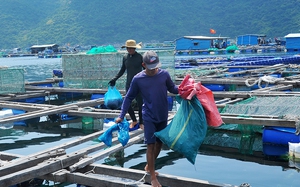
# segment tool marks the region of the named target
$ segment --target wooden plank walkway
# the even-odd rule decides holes
[[[35,178],[40,178],[57,182],[65,182],[76,183],[91,186],[142,186],[151,186],[143,183],[149,183],[150,179],[148,174],[143,171],[96,164],[92,164],[96,161],[104,158],[113,153],[143,140],[143,130],[138,130],[130,133],[131,138],[125,147],[118,143],[117,136],[112,141],[114,146],[107,148],[102,142],[65,155],[64,148],[71,147],[92,139],[100,135],[104,131],[97,132],[86,136],[79,139],[41,152],[11,160],[5,164],[0,169],[0,186],[10,186],[16,184]],[[158,178],[164,186],[170,186],[174,187],[179,186],[202,186],[209,187],[232,186],[234,185],[212,183],[212,182],[169,175],[164,174],[160,174]],[[57,149],[60,151],[60,155],[56,154],[48,154],[51,152],[56,153]],[[98,151],[98,153],[91,155],[90,154]],[[140,179],[144,179],[143,182],[139,182]]]
[[[40,178],[60,182],[64,182],[77,183],[90,186],[149,186],[150,179],[148,174],[144,171],[117,167],[103,165],[94,163],[114,153],[143,140],[143,133],[140,129],[129,134],[131,137],[127,145],[123,147],[118,142],[116,137],[112,140],[115,145],[106,149],[105,145],[101,143],[70,153],[66,154],[65,149],[73,147],[98,137],[104,132],[102,131],[96,132],[73,141],[36,153],[26,156],[0,153],[0,159],[9,161],[1,162],[0,173],[0,186],[10,186],[16,184],[35,178]],[[114,118],[118,116],[121,111],[118,110],[94,109],[88,113],[84,108],[99,105],[104,103],[103,98],[67,104],[60,106],[45,104],[31,104],[12,101],[22,98],[27,98],[41,96],[48,96],[52,94],[69,92],[92,93],[105,93],[107,89],[76,89],[64,88],[42,87],[33,86],[26,84],[26,90],[31,92],[23,94],[10,94],[0,96],[0,108],[9,108],[26,110],[26,113],[0,119],[0,124],[29,119],[54,114],[64,113],[73,116],[100,118]],[[300,81],[295,79],[282,81],[275,86],[248,92],[213,92],[215,98],[220,98],[220,100],[216,100],[217,107],[221,108],[229,104],[233,104],[253,96],[299,96],[300,92],[287,93],[280,90],[291,89],[300,85]],[[240,114],[221,114],[224,123],[233,124],[248,124],[266,126],[295,127],[296,120],[287,119],[283,119],[278,116],[256,115],[251,115],[246,118],[240,117]],[[203,186],[207,187],[216,186],[234,186],[229,184],[219,184],[207,181],[169,175],[161,174],[157,177],[164,186],[176,186]],[[215,83],[221,83],[222,81],[228,84],[245,84],[245,79],[237,79],[235,80],[224,78],[219,79],[219,76],[211,76],[201,79],[200,82]],[[169,119],[173,118],[176,112],[169,112]],[[272,70],[272,68],[262,68],[260,70]],[[121,93],[126,93],[123,89]],[[280,66],[274,68],[282,68]],[[139,181],[143,178],[143,182]]]

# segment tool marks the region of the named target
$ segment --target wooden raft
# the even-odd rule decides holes
[[[111,154],[124,149],[118,142],[117,138],[113,138],[113,143],[117,145],[107,149],[105,145],[101,143],[67,154],[66,155],[65,149],[75,146],[98,137],[104,131],[101,131],[82,137],[78,140],[67,143],[41,152],[26,156],[0,153],[0,160],[8,160],[7,162],[3,162],[0,168],[0,186],[10,186],[16,184],[35,178],[40,178],[53,181],[64,182],[77,183],[90,186],[150,186],[144,183],[139,183],[139,180],[144,178],[146,183],[150,182],[149,175],[143,171],[116,167],[96,164],[93,163],[104,158]],[[25,89],[32,92],[21,95],[13,94],[0,97],[0,107],[6,108],[22,109],[28,111],[26,113],[0,119],[0,124],[29,119],[47,115],[63,113],[74,116],[84,116],[96,118],[112,118],[117,117],[120,111],[116,110],[94,109],[90,112],[84,111],[84,107],[96,106],[104,103],[103,99],[83,101],[59,106],[43,104],[30,104],[10,101],[17,99],[26,98],[49,95],[55,93],[65,92],[100,93],[104,93],[108,90],[94,89],[80,89],[50,88],[31,86],[28,84]],[[214,92],[214,96],[222,99],[215,102],[219,108],[223,107],[227,104],[232,104],[255,95],[263,96],[282,95],[297,95],[300,93],[288,93],[279,91],[287,89],[299,84],[297,80],[293,82],[282,82],[274,87],[248,92]],[[241,114],[222,114],[222,118],[225,123],[270,126],[295,127],[295,120],[281,119],[277,116],[254,115],[247,118],[237,117]],[[216,186],[233,186],[228,184],[217,184],[206,181],[169,175],[159,174],[159,181],[165,186],[194,186],[203,186],[207,187]],[[143,139],[142,130],[138,130],[131,133],[129,142],[125,147],[141,142]],[[175,113],[169,112],[170,120]],[[129,179],[130,181],[125,182],[119,178]],[[113,177],[113,180],[107,176]],[[89,154],[98,152],[92,155]]]
[[[96,132],[85,136],[78,139],[40,152],[25,156],[2,153],[0,153],[0,159],[8,159],[0,168],[0,186],[11,186],[35,178],[39,178],[56,182],[63,182],[76,183],[91,186],[109,186],[113,187],[117,186],[149,186],[150,178],[144,171],[110,166],[93,163],[95,162],[136,143],[143,141],[143,131],[139,129],[130,133],[130,140],[124,148],[118,141],[116,137],[112,139],[114,146],[107,148],[102,142],[68,154],[64,150],[99,137],[104,132],[102,131]],[[158,178],[163,185],[176,187],[177,186],[200,186],[209,187],[234,186],[227,184],[219,184],[206,181],[175,176],[170,175],[160,174]],[[139,182],[140,178],[145,182]],[[170,115],[169,120],[174,116]]]

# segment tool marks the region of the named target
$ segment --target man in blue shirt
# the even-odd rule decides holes
[[[145,167],[146,172],[149,172],[151,176],[151,184],[156,187],[161,186],[157,179],[156,175],[159,174],[155,170],[155,161],[159,154],[161,150],[162,144],[161,140],[155,137],[154,133],[163,129],[167,126],[168,112],[168,97],[167,99],[168,91],[174,94],[178,94],[178,88],[171,79],[170,74],[165,70],[159,68],[161,65],[158,55],[153,51],[146,51],[143,56],[143,61],[142,65],[146,69],[134,76],[131,83],[130,87],[123,101],[121,113],[115,122],[120,123],[124,119],[126,112],[130,106],[131,101],[136,97],[139,92],[141,93],[143,100],[143,105],[142,112],[144,124],[144,141],[147,145],[147,151],[146,155],[147,159],[147,164]]]

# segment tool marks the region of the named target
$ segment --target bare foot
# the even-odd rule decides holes
[[[154,187],[162,187],[162,186],[158,181],[157,179],[151,181],[151,186]]]
[[[134,128],[137,123],[136,121],[134,122],[132,122],[129,127],[130,128]]]
[[[144,130],[144,125],[143,124],[139,124],[140,128],[140,129]]]
[[[147,173],[151,173],[150,172],[148,168],[148,163],[144,168],[144,169]],[[159,173],[155,171],[155,175],[158,176],[159,174]]]

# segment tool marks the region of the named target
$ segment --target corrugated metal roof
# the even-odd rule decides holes
[[[300,33],[291,33],[287,35],[286,34],[285,38],[289,38],[300,37]]]
[[[44,45],[34,45],[30,47],[33,48],[39,48],[48,47],[52,47],[58,44],[46,44]]]
[[[253,36],[262,37],[266,37],[266,35],[264,34],[243,34],[245,35],[240,35],[237,37],[246,36]]]
[[[217,37],[203,36],[184,36],[184,38],[191,39],[209,40],[216,39],[228,39],[231,37]]]

